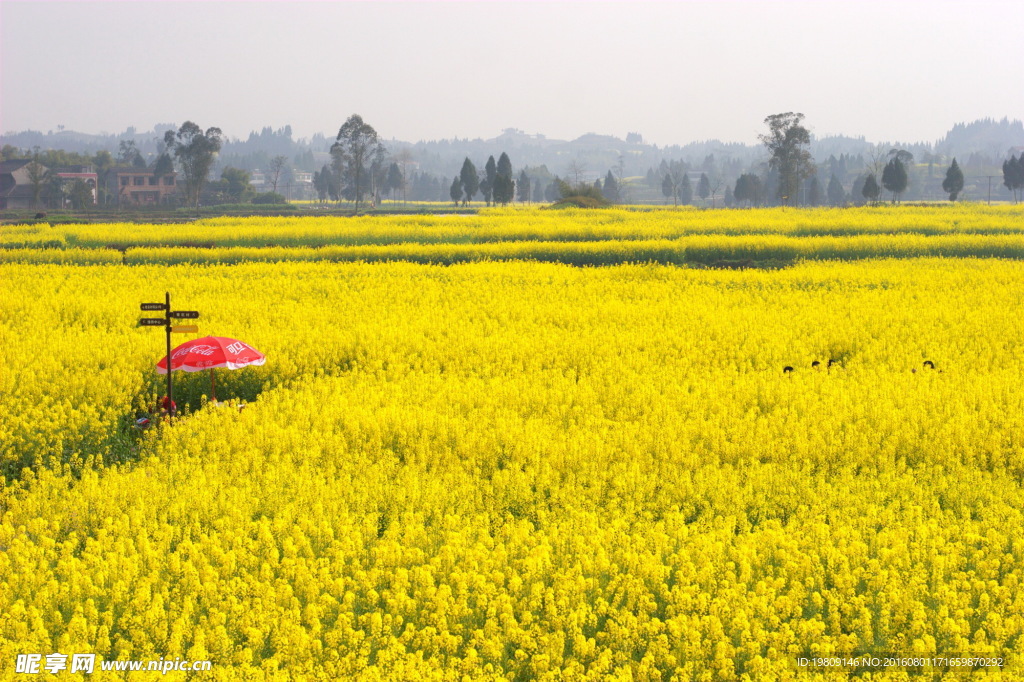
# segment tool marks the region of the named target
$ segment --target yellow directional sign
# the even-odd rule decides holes
[[[178,325],[171,327],[171,333],[194,333],[198,332],[198,325]]]

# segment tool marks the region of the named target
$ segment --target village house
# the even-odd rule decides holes
[[[26,159],[5,161],[0,164],[0,209],[26,209],[55,206],[59,204],[67,205],[71,201],[70,192],[76,181],[82,181],[88,189],[90,197],[82,202],[95,205],[97,199],[98,177],[93,166],[87,165],[51,168],[38,163],[37,177],[33,180],[32,160]]]
[[[176,181],[176,171],[162,176],[155,175],[152,168],[125,166],[117,166],[109,169],[106,176],[108,194],[118,206],[153,206],[170,204],[176,200],[178,193]]]

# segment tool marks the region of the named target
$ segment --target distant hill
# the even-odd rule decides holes
[[[936,152],[948,156],[966,157],[973,153],[979,153],[998,158],[1007,156],[1010,148],[1024,146],[1024,122],[1017,120],[1011,121],[1004,117],[999,121],[984,119],[965,124],[958,123],[941,139],[936,144]]]

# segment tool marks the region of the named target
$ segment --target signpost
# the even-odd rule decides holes
[[[167,408],[169,413],[173,415],[175,411],[173,400],[171,355],[171,333],[192,333],[198,331],[198,325],[186,325],[172,326],[172,319],[199,319],[199,311],[171,311],[170,294],[165,293],[165,303],[142,303],[139,308],[143,311],[164,311],[165,317],[142,318],[138,321],[140,326],[164,326],[166,334],[167,384]]]

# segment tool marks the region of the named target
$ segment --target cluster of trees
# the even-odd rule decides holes
[[[1019,201],[1022,194],[1024,194],[1024,153],[1019,157],[1012,155],[1010,159],[1004,162],[1002,168],[1004,181],[1003,184],[1013,195],[1015,202]]]
[[[529,180],[521,173],[518,184],[513,178],[512,164],[507,153],[502,152],[496,163],[493,155],[488,158],[484,168],[484,176],[480,176],[475,166],[469,158],[465,158],[459,175],[455,176],[449,188],[449,197],[456,205],[461,201],[464,206],[479,192],[488,205],[507,205],[516,198],[516,185],[519,184],[519,197],[521,201],[529,201],[531,193]]]
[[[368,200],[372,206],[378,205],[385,194],[405,193],[409,185],[406,171],[402,168],[412,159],[408,153],[403,153],[393,159],[375,129],[358,114],[353,114],[342,125],[330,149],[331,163],[313,174],[313,187],[320,201],[337,201],[346,200],[354,202],[357,212],[362,203]]]

